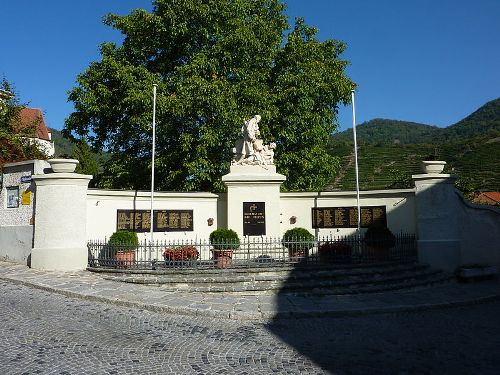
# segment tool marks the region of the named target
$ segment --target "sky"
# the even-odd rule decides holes
[[[384,118],[410,121],[443,127],[454,124],[487,102],[500,97],[500,0],[285,0],[290,23],[298,16],[304,17],[307,24],[319,28],[319,40],[335,39],[345,42],[347,46],[342,58],[351,62],[346,73],[358,86],[355,95],[357,125],[375,118]],[[47,126],[61,130],[65,119],[73,110],[73,104],[67,101],[67,93],[76,83],[76,77],[86,69],[92,61],[99,61],[98,45],[103,42],[122,40],[121,33],[102,24],[102,17],[109,12],[124,15],[134,8],[153,9],[149,0],[92,0],[78,1],[56,0],[30,0],[16,1],[0,0],[0,12],[2,19],[0,37],[0,75],[13,84],[22,102],[43,110]],[[352,107],[340,105],[339,120],[341,130],[352,127]]]

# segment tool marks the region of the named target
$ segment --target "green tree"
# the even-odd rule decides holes
[[[91,150],[88,144],[84,138],[81,138],[76,144],[72,152],[71,157],[80,161],[75,170],[76,174],[77,173],[92,175],[93,179],[90,184],[91,187],[95,186],[94,180],[95,181],[99,173],[99,167],[94,155]]]
[[[126,38],[121,46],[108,43],[101,44],[101,60],[90,64],[89,68],[77,77],[78,85],[69,93],[69,99],[74,102],[75,110],[66,121],[64,134],[86,136],[93,149],[110,151],[112,155],[105,168],[101,186],[127,188],[148,188],[150,180],[151,157],[152,85],[158,83],[157,116],[156,186],[161,189],[186,190],[222,190],[221,176],[227,172],[231,158],[231,149],[238,138],[243,121],[255,114],[261,114],[260,131],[265,142],[276,141],[276,162],[279,171],[288,175],[285,189],[319,189],[330,181],[338,161],[325,151],[329,136],[336,127],[336,115],[339,102],[348,103],[353,84],[344,74],[347,62],[338,59],[345,47],[341,42],[331,40],[320,42],[316,37],[316,29],[306,26],[301,19],[296,20],[294,29],[285,37],[288,26],[283,4],[276,0],[156,0],[152,13],[137,9],[127,16],[109,15],[104,18],[106,24],[122,32]]]
[[[0,90],[2,90],[2,97],[0,97],[0,168],[6,163],[34,159],[45,159],[47,156],[41,151],[36,146],[33,142],[29,142],[26,138],[33,138],[36,134],[37,121],[36,120],[31,123],[23,123],[21,127],[21,111],[25,106],[20,103],[11,84],[4,78],[0,84]]]

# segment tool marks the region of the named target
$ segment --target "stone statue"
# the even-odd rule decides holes
[[[233,150],[234,157],[233,158],[232,164],[243,165],[270,165],[274,164],[274,149],[276,148],[276,144],[272,143],[268,145],[264,145],[262,140],[257,138],[260,134],[258,124],[261,119],[261,115],[255,115],[248,120],[244,121],[244,124],[241,129],[242,137],[237,141]]]

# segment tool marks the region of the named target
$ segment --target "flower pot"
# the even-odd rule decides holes
[[[423,172],[427,174],[438,174],[442,173],[443,170],[446,163],[445,161],[436,161],[428,160],[426,161],[422,161],[421,166]]]
[[[166,268],[190,268],[195,266],[196,264],[196,259],[180,260],[174,260],[166,258],[165,257],[164,263]]]
[[[213,254],[213,259],[215,260],[215,264],[217,268],[226,268],[232,264],[232,262],[233,250],[218,250],[215,249],[211,250]]]
[[[290,261],[295,262],[299,262],[309,256],[309,250],[293,250],[289,249],[289,255]]]
[[[50,165],[53,172],[56,173],[73,173],[75,170],[78,163],[79,165],[79,161],[75,159],[48,159],[47,161]]]
[[[460,267],[457,273],[458,279],[462,281],[477,280],[487,279],[492,278],[496,278],[498,275],[498,268],[495,266],[489,266],[474,265],[470,266],[464,266]]]
[[[135,252],[133,251],[129,251],[127,252],[118,252],[115,254],[115,258],[117,265],[118,268],[126,268],[134,265],[135,263]]]

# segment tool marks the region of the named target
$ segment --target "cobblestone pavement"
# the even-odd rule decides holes
[[[263,324],[256,322],[175,315],[76,299],[24,286],[0,281],[0,374],[287,374],[498,374],[500,366],[500,302],[436,310],[336,318],[280,319]]]

